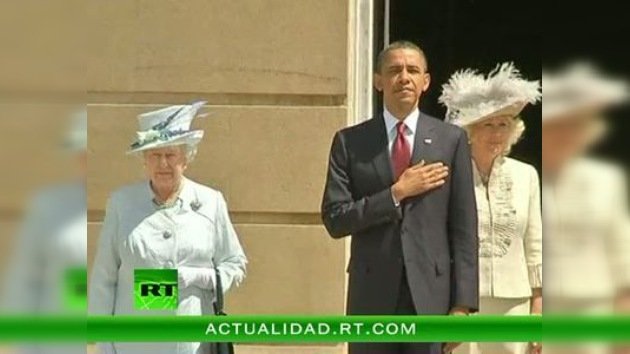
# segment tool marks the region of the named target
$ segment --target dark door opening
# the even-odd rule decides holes
[[[541,78],[541,43],[542,21],[541,0],[513,2],[494,0],[437,0],[433,1],[405,0],[390,0],[389,27],[389,36],[390,42],[403,39],[412,41],[422,47],[428,58],[432,82],[429,90],[421,100],[420,109],[424,112],[443,119],[446,110],[437,101],[441,91],[441,87],[455,70],[466,68],[474,68],[487,73],[500,62],[513,61],[525,78],[532,80]],[[521,114],[527,128],[522,141],[515,146],[511,155],[516,158],[532,164],[540,171],[541,139],[540,129],[541,117],[541,104],[534,106],[528,106]],[[383,23],[385,16],[375,16],[375,55],[384,47],[383,31],[385,27]],[[376,13],[385,8],[382,1],[376,1]],[[382,109],[382,105],[377,101],[376,113]]]
[[[543,41],[543,68],[556,69],[570,62],[585,60],[595,65],[606,74],[614,78],[630,81],[630,52],[625,48],[630,30],[630,23],[627,19],[626,4],[622,2],[608,1],[604,0],[590,6],[574,6],[575,3],[552,6],[546,12],[546,17],[552,24],[552,30],[545,34]],[[610,110],[604,114],[608,119],[609,130],[605,138],[601,141],[593,152],[594,155],[619,163],[630,173],[630,147],[628,143],[628,133],[630,129],[630,104]]]

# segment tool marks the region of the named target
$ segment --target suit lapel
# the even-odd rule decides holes
[[[391,186],[393,183],[393,173],[388,144],[388,140],[386,128],[383,116],[380,115],[373,118],[375,121],[371,128],[375,131],[370,135],[376,137],[375,144],[377,152],[372,162],[375,169],[381,180],[385,186]]]
[[[411,164],[412,166],[419,163],[424,158],[426,163],[432,163],[428,158],[434,154],[430,153],[435,142],[435,126],[433,120],[428,118],[424,113],[420,112],[417,123],[413,153],[411,159]]]

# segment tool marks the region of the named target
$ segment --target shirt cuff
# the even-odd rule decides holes
[[[543,277],[542,272],[542,264],[537,264],[539,265],[528,266],[528,274],[529,278],[530,288],[534,289],[535,288],[542,288]]]
[[[396,198],[394,196],[393,191],[390,187],[390,193],[392,198],[393,204],[394,202],[395,207],[399,207],[400,206],[400,202],[396,200]]]

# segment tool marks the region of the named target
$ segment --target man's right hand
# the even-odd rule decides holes
[[[424,161],[408,168],[403,172],[398,180],[392,187],[392,195],[398,203],[406,198],[416,196],[439,187],[444,184],[448,174],[448,167],[439,162],[426,165]]]

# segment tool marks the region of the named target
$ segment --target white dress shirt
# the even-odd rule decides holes
[[[419,117],[419,109],[415,108],[403,121],[406,127],[405,132],[405,137],[410,147],[410,151],[411,157],[413,154],[415,137],[416,133],[417,125]],[[387,132],[388,142],[388,147],[391,155],[393,145],[398,133],[396,127],[399,121],[396,117],[395,117],[384,107],[383,117],[384,117]]]
[[[416,107],[403,121],[406,127],[404,131],[405,136],[410,148],[410,156],[413,156],[414,145],[419,115],[419,109]],[[390,153],[390,161],[393,145],[398,135],[397,126],[399,120],[395,117],[385,108],[384,109],[383,115],[386,127],[386,131],[388,139],[388,149]],[[400,206],[400,201],[396,200],[392,193],[392,199],[396,207]]]
[[[147,181],[126,186],[113,193],[109,200],[95,258],[89,290],[89,313],[101,315],[149,315],[153,314],[190,315],[213,315],[214,279],[207,284],[178,285],[178,310],[136,310],[134,304],[134,268],[175,269],[180,271],[186,268],[211,271],[216,267],[220,273],[224,292],[241,282],[245,275],[246,258],[229,217],[226,203],[221,193],[185,178],[177,202],[169,208],[159,208],[153,203],[154,193]],[[101,343],[99,348],[106,353],[128,354],[148,353],[191,354],[206,353],[205,343]]]

